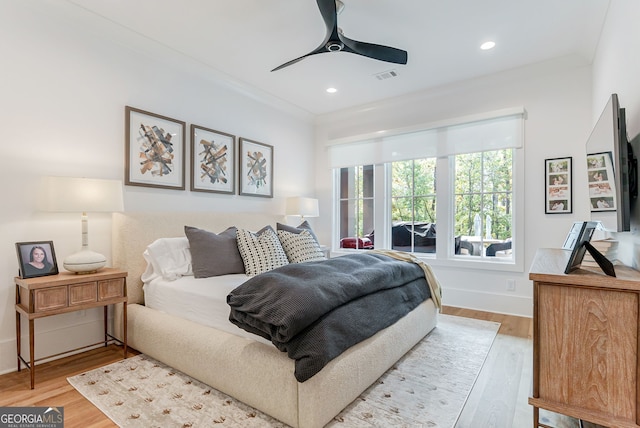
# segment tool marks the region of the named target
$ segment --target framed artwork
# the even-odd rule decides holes
[[[261,143],[244,138],[239,138],[239,150],[240,156],[239,167],[240,195],[264,197],[273,198],[273,173],[274,169],[273,162],[273,146]]]
[[[605,211],[615,211],[617,207],[615,181],[612,152],[606,152],[587,154],[587,165],[589,192],[590,206],[592,212]]]
[[[125,155],[125,185],[185,190],[185,122],[126,106],[125,111],[125,138],[126,142]]]
[[[23,242],[15,243],[16,247],[19,265],[19,278],[29,278],[59,274],[53,243],[52,241],[34,241],[32,242]]]
[[[572,213],[572,157],[563,158],[545,159],[545,213],[549,214]]]
[[[235,163],[236,159],[235,142],[236,137],[234,135],[191,124],[191,190],[195,191],[216,193],[235,194]]]

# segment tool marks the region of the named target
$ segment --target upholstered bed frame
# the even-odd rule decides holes
[[[396,323],[346,351],[306,382],[298,383],[294,377],[294,361],[272,346],[257,342],[144,307],[142,284],[140,278],[146,267],[142,254],[147,245],[158,238],[184,236],[183,225],[190,225],[219,233],[231,225],[256,231],[265,225],[285,221],[282,216],[253,213],[157,213],[116,213],[113,217],[113,266],[128,271],[127,286],[128,302],[128,344],[133,348],[173,367],[293,427],[311,428],[322,427],[365,390],[436,325],[437,313],[434,303],[430,298]],[[121,331],[120,316],[114,316],[116,331]]]

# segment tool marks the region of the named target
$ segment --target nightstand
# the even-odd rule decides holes
[[[104,268],[97,272],[89,274],[76,274],[68,272],[55,275],[24,279],[16,277],[14,281],[16,286],[16,330],[18,369],[20,372],[22,363],[30,370],[32,390],[35,383],[35,362],[44,359],[62,355],[102,344],[106,346],[112,343],[118,343],[123,345],[123,358],[127,357],[127,311],[126,280],[127,272],[111,268]],[[34,323],[35,319],[71,312],[89,309],[97,307],[104,307],[104,340],[93,344],[65,352],[40,358],[35,360],[35,354]],[[123,338],[120,340],[109,334],[107,322],[108,306],[119,303],[123,303]],[[29,320],[29,363],[24,359],[21,354],[21,314]]]

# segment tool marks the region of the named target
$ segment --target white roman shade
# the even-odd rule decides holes
[[[416,127],[385,132],[376,136],[365,135],[330,141],[328,145],[329,163],[331,168],[348,167],[358,165],[378,164],[403,160],[450,156],[451,155],[502,149],[523,147],[524,133],[524,118],[525,112],[523,108],[515,108],[479,115],[469,116],[444,122],[421,125]]]

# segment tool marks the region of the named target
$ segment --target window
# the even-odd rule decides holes
[[[340,198],[339,202],[340,210],[339,218],[340,242],[340,248],[372,248],[373,244],[367,234],[373,231],[374,211],[374,165],[365,165],[340,169]]]
[[[484,256],[491,257],[496,256],[499,251],[503,255],[510,256],[512,233],[512,203],[513,199],[512,178],[512,148],[502,150],[465,154],[455,156],[455,175],[454,190],[455,205],[454,234],[457,238],[456,245],[461,245],[460,254],[465,248],[467,253],[473,256]]]
[[[516,221],[516,214],[522,211],[522,198],[516,190],[523,184],[523,151],[518,149],[523,147],[524,109],[511,109],[467,118],[448,125],[425,126],[424,130],[403,133],[390,131],[381,136],[359,139],[352,137],[346,142],[332,142],[328,150],[330,163],[335,171],[337,204],[335,224],[343,248],[363,248],[370,243],[377,247],[419,253],[444,263],[466,260],[481,268],[477,261],[501,263],[504,270],[517,270],[523,267],[522,256],[516,247],[523,230],[522,222]],[[344,245],[348,238],[351,245]]]
[[[395,162],[392,163],[391,210],[391,248],[402,251],[419,252],[435,252],[436,195],[436,158],[429,158]]]

